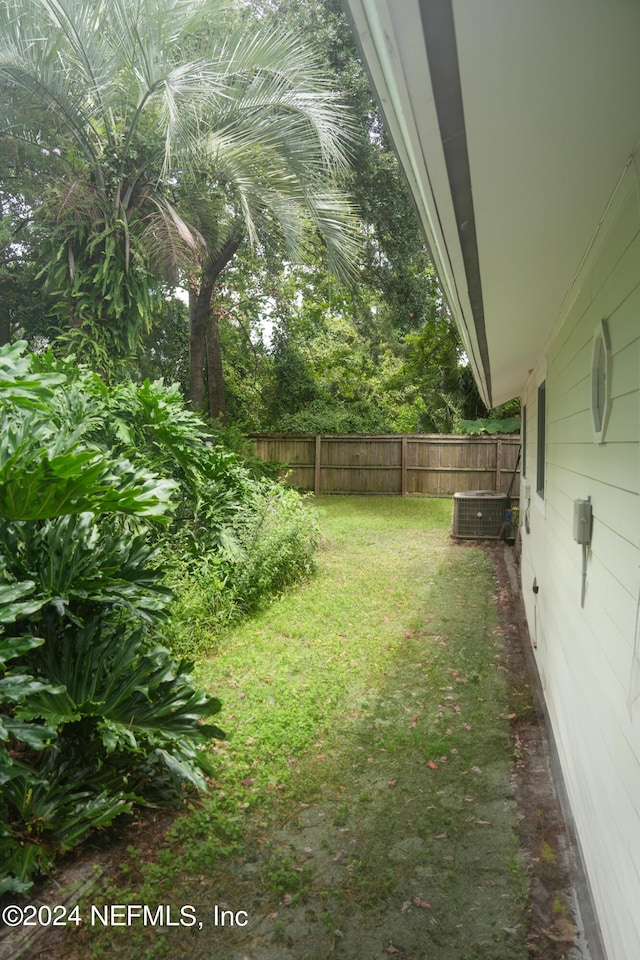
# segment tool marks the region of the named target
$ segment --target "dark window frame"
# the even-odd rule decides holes
[[[539,496],[544,500],[545,490],[546,428],[546,381],[543,381],[538,387],[538,401],[537,412],[538,416],[537,429],[537,452],[536,475],[536,490]]]

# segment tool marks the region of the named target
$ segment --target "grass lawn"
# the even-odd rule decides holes
[[[132,848],[108,888],[92,894],[93,903],[170,904],[178,919],[180,904],[193,906],[194,926],[85,928],[68,935],[59,956],[121,960],[180,956],[193,960],[381,960],[390,956],[412,960],[525,960],[526,885],[517,840],[517,813],[510,783],[512,760],[504,644],[497,621],[491,561],[482,549],[450,543],[451,501],[445,500],[337,497],[316,499],[323,537],[316,575],[222,638],[214,639],[198,665],[199,680],[225,703],[219,721],[230,739],[216,747],[217,774],[211,795],[177,820],[153,858]]]

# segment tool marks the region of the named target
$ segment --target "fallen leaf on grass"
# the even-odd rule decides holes
[[[411,902],[409,901],[404,901],[399,913],[404,914],[409,911],[409,910],[411,906]]]
[[[398,955],[402,952],[401,951],[391,944],[387,949],[386,952],[390,955]]]
[[[341,861],[344,857],[345,856],[344,851],[340,850],[334,857],[332,861],[332,862],[337,863]]]
[[[388,781],[387,786],[391,788],[396,786],[397,784],[397,779],[392,779]]]
[[[431,904],[423,900],[418,897],[413,897],[413,904],[422,909],[431,909]]]

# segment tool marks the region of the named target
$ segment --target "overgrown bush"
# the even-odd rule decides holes
[[[236,455],[213,443],[202,422],[185,408],[177,389],[149,382],[107,388],[97,375],[48,358],[28,357],[21,344],[0,348],[0,785],[0,859],[5,867],[0,889],[26,890],[35,874],[48,872],[58,853],[72,848],[90,833],[150,796],[178,792],[184,779],[202,788],[211,770],[204,747],[223,732],[209,722],[221,705],[190,685],[190,664],[176,658],[162,645],[165,640],[180,654],[198,649],[200,626],[220,628],[310,571],[316,539],[315,521],[298,494],[270,480],[253,477]]]
[[[258,480],[246,475],[232,508],[227,502],[227,525],[217,527],[206,522],[208,509],[205,504],[195,525],[184,525],[166,542],[173,555],[170,578],[177,597],[167,629],[172,649],[181,655],[202,655],[219,641],[227,627],[265,602],[282,593],[285,588],[309,575],[314,569],[314,556],[318,541],[317,517],[298,492],[272,481]],[[220,517],[219,505],[214,508],[214,519]]]
[[[257,606],[264,597],[281,592],[287,585],[308,575],[313,567],[313,558],[317,540],[317,532],[313,520],[298,493],[278,485],[264,483],[257,486],[253,498],[253,511],[236,522],[236,531],[242,550],[239,560],[235,565],[235,575],[233,580],[234,594],[241,608],[248,611]]]
[[[172,594],[162,582],[158,548],[149,543],[147,521],[166,522],[176,484],[131,461],[115,457],[107,446],[90,441],[91,420],[63,374],[37,374],[18,346],[0,348],[0,718],[0,861],[3,867],[0,890],[26,890],[35,874],[48,872],[58,853],[69,849],[152,793],[178,789],[184,778],[203,788],[210,765],[202,748],[222,731],[206,721],[219,711],[220,703],[191,686],[188,663],[176,661],[157,639]]]
[[[244,500],[234,514],[231,524],[217,535],[218,549],[203,547],[204,534],[198,532],[194,535],[187,529],[175,543],[180,543],[180,562],[172,564],[172,585],[176,593],[171,620],[167,627],[172,649],[181,654],[191,656],[203,653],[221,638],[225,628],[273,597],[280,595],[285,588],[311,574],[314,568],[314,556],[318,541],[318,528],[316,515],[296,491],[273,482],[249,480],[243,492]]]

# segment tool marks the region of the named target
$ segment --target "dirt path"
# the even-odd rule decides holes
[[[182,957],[186,960],[431,960],[576,960],[587,957],[571,885],[569,845],[549,776],[544,735],[528,687],[518,621],[500,545],[485,550],[496,570],[495,611],[473,608],[486,642],[482,646],[461,628],[470,618],[464,584],[465,547],[454,547],[442,577],[462,580],[456,609],[405,634],[400,653],[338,741],[318,742],[305,763],[320,772],[320,786],[309,801],[288,797],[253,812],[246,826],[241,853],[219,860],[208,873],[180,878],[151,908],[165,910],[163,926],[150,925],[134,938],[125,913],[118,913],[108,936],[98,937],[105,901],[86,861],[77,861],[39,893],[39,902],[82,902],[84,925],[64,930],[49,928],[28,940],[14,936],[0,941],[1,960],[77,960]],[[148,860],[162,843],[163,819],[140,830],[131,827],[122,842],[93,857],[112,883],[108,902],[114,903],[119,879],[131,873],[126,854],[132,842]],[[84,885],[84,897],[67,889],[72,878]],[[91,903],[99,909],[94,927],[86,921]],[[434,669],[441,682],[434,690]],[[492,716],[483,708],[491,700]]]

